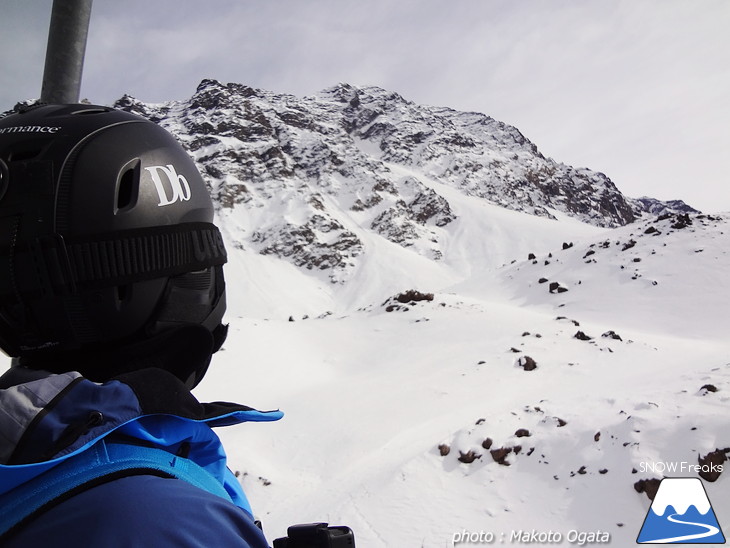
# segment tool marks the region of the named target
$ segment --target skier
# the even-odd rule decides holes
[[[77,105],[39,105],[0,119],[0,348],[14,360],[0,381],[0,545],[7,547],[235,547],[262,548],[268,546],[236,477],[227,469],[225,454],[213,428],[249,421],[273,421],[283,416],[279,411],[263,412],[232,403],[200,404],[191,394],[226,338],[224,267],[226,254],[206,187],[192,160],[170,133],[136,115],[104,107]]]

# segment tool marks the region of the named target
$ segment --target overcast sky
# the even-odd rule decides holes
[[[517,127],[546,155],[564,163],[605,172],[623,192],[633,197],[679,198],[706,212],[730,211],[730,0],[205,0],[94,0],[81,95],[98,104],[110,104],[126,92],[148,103],[189,98],[204,77],[303,96],[342,82],[358,85],[375,85],[395,91],[414,102],[482,112]],[[52,0],[0,0],[0,111],[10,108],[19,100],[39,97]]]

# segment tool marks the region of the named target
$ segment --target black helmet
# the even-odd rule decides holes
[[[208,191],[194,163],[174,137],[154,123],[133,114],[104,107],[77,104],[36,106],[0,119],[0,348],[10,356],[33,359],[94,353],[104,349],[127,347],[179,328],[194,326],[199,333],[201,327],[214,339],[212,352],[222,344],[221,321],[226,306],[222,270],[226,255],[220,231],[212,224],[214,211]]]

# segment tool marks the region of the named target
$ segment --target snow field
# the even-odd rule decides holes
[[[241,400],[258,407],[279,406],[287,415],[277,425],[255,425],[221,431],[234,468],[248,473],[243,481],[271,539],[281,535],[290,523],[323,520],[352,526],[362,546],[448,546],[456,530],[487,530],[508,535],[517,530],[608,531],[615,545],[633,544],[651,500],[633,489],[634,482],[658,476],[645,470],[652,462],[697,462],[698,457],[729,445],[726,414],[730,371],[727,355],[725,306],[726,284],[715,276],[726,263],[720,230],[709,227],[704,233],[667,235],[668,248],[651,256],[655,241],[640,238],[632,251],[653,258],[641,264],[643,276],[662,275],[657,287],[621,277],[619,245],[595,263],[585,263],[581,247],[554,251],[551,265],[524,260],[435,293],[433,301],[421,301],[387,313],[384,297],[358,310],[302,320],[241,318],[235,321],[231,337],[200,390],[201,397]],[[723,478],[705,485],[721,522],[730,505]],[[552,294],[534,278],[541,273],[565,280],[569,292]],[[537,369],[526,372],[517,361],[527,354],[537,362]],[[491,449],[512,449],[501,464],[494,460]],[[710,253],[686,255],[699,240]],[[468,464],[457,459],[471,450],[480,455]],[[625,240],[625,228],[613,233],[611,239]],[[703,306],[702,314],[693,313],[692,298]],[[578,330],[592,337],[591,341],[574,338]],[[450,453],[441,457],[439,445],[449,445]],[[622,340],[600,336],[613,330]],[[481,445],[487,437],[493,441],[489,451]],[[666,287],[660,298],[648,292]],[[432,291],[424,282],[415,289]],[[701,388],[713,384],[717,392]]]

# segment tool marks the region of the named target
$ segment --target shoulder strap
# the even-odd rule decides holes
[[[67,460],[50,470],[0,497],[0,539],[22,525],[57,504],[83,491],[105,482],[127,476],[146,474],[179,479],[232,502],[234,502],[219,480],[191,460],[171,454],[165,450],[134,445],[107,443],[102,440],[91,448]]]

